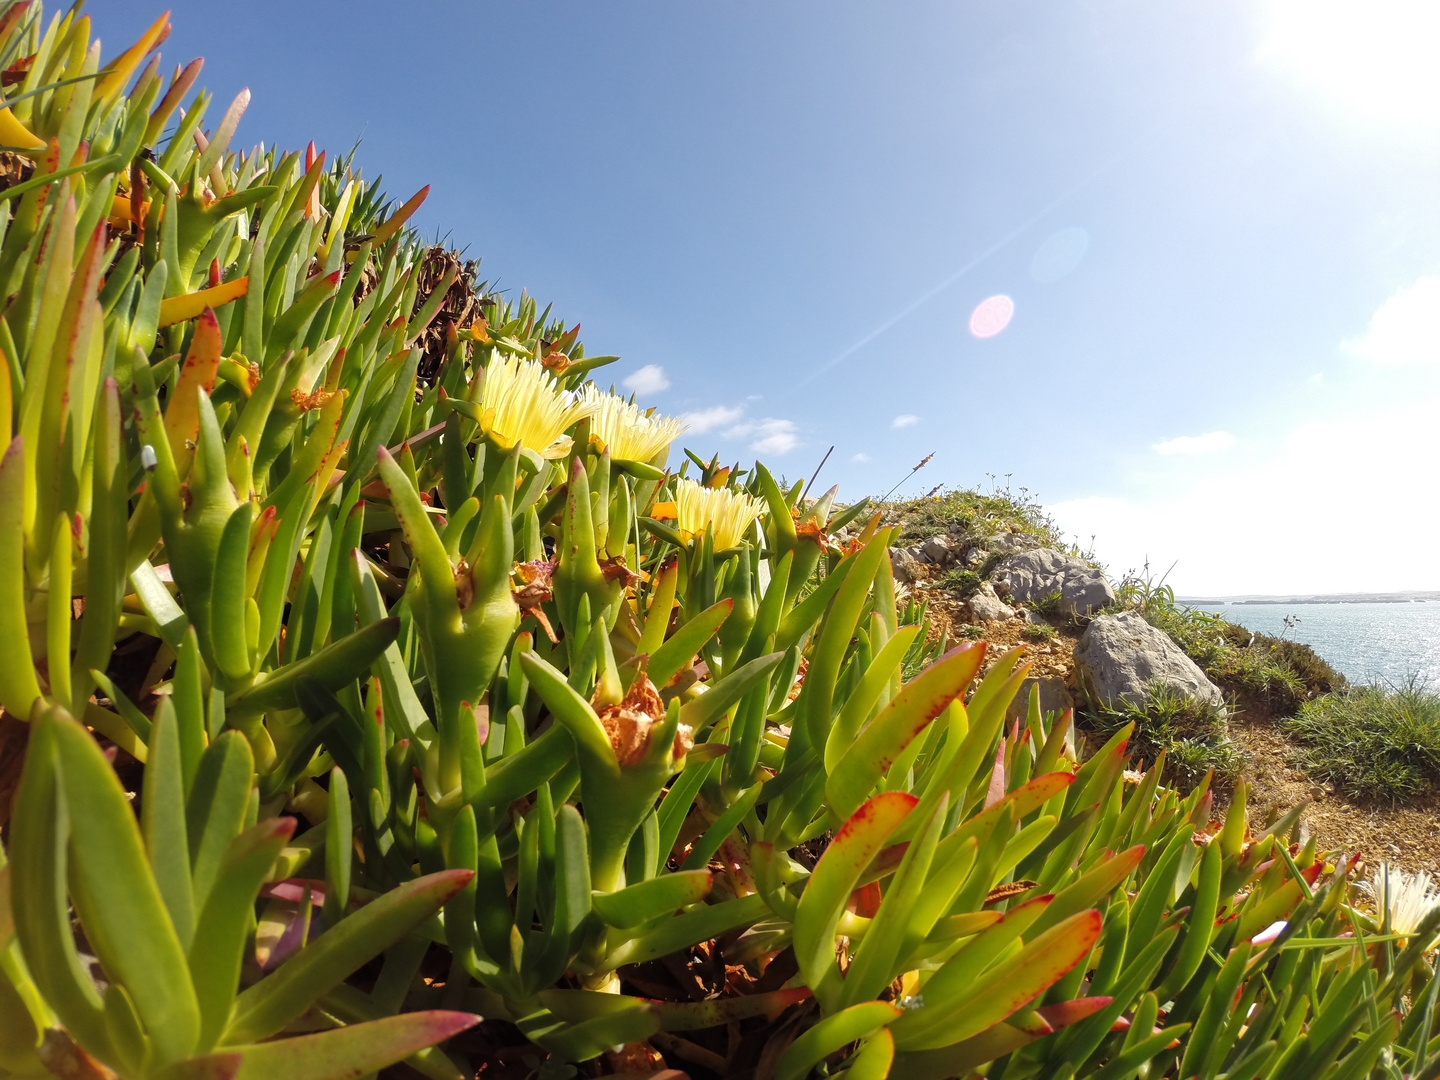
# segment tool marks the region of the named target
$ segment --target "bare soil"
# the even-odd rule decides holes
[[[1372,866],[1385,860],[1412,872],[1424,871],[1440,876],[1440,802],[1433,795],[1407,803],[1352,804],[1326,786],[1308,777],[1294,762],[1295,747],[1279,729],[1280,716],[1269,713],[1261,704],[1246,701],[1244,695],[1236,694],[1240,707],[1231,722],[1230,733],[1248,759],[1245,777],[1252,790],[1250,802],[1260,814],[1271,808],[1283,809],[1308,801],[1305,822],[1323,849],[1354,854]]]

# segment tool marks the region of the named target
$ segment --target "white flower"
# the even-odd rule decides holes
[[[1388,925],[1388,931],[1407,938],[1413,935],[1427,915],[1440,903],[1440,892],[1432,890],[1430,873],[1413,874],[1382,862],[1368,882],[1361,883],[1360,888],[1374,900],[1380,915]]]

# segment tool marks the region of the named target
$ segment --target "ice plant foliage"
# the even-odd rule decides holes
[[[1299,812],[1254,820],[1240,784],[1217,821],[1206,781],[1187,793],[1162,787],[1163,761],[1131,769],[1125,728],[1075,762],[1070,714],[1043,715],[1022,652],[944,640],[915,601],[897,602],[886,529],[863,500],[843,509],[753,467],[667,452],[681,427],[596,389],[578,327],[492,293],[454,253],[423,246],[406,224],[428,189],[397,205],[324,150],[238,149],[247,92],[219,113],[196,85],[200,61],[161,77],[165,16],[107,62],[78,7],[47,19],[36,0],[0,4],[0,414],[7,441],[0,464],[0,761],[24,761],[0,847],[0,1079],[343,1080],[401,1063],[433,1080],[524,1070],[546,1077],[685,1069],[694,1077],[997,1077],[1325,1080],[1435,1074],[1437,982],[1423,955],[1440,930],[1429,882],[1389,877],[1378,918],[1351,893],[1350,862],[1299,841]]]

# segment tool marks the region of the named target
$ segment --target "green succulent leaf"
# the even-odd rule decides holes
[[[872,1001],[854,1005],[822,1020],[805,1032],[788,1047],[776,1065],[775,1080],[803,1080],[813,1067],[830,1054],[850,1043],[868,1038],[903,1014],[902,1009],[888,1002]],[[893,1041],[890,1046],[893,1055]]]
[[[200,1030],[199,1007],[182,946],[145,855],[144,844],[128,800],[110,764],[91,735],[74,720],[55,708],[41,722],[53,730],[59,771],[71,822],[71,894],[86,935],[108,972],[125,987],[152,1040],[159,1061],[177,1060],[193,1052]]]
[[[295,708],[300,704],[297,695],[299,683],[306,678],[314,679],[328,691],[338,691],[365,672],[395,639],[400,629],[400,619],[392,617],[380,620],[360,629],[304,659],[286,665],[265,679],[227,698],[227,709],[252,713],[271,708]]]
[[[242,961],[257,894],[280,853],[294,834],[294,818],[273,818],[255,825],[230,841],[213,873],[214,883],[199,914],[196,934],[190,948],[188,962],[201,1010],[202,1023],[198,1048],[206,1052],[215,1046],[229,1022],[233,1002],[238,991]]]
[[[441,909],[447,901],[473,878],[473,870],[451,870],[428,875],[400,886],[365,905],[336,926],[329,929],[274,972],[237,996],[230,1021],[221,1040],[224,1045],[233,1046],[272,1036],[306,1010],[316,999]]]
[[[794,929],[796,959],[808,985],[815,987],[829,972],[835,964],[834,937],[839,918],[861,874],[879,852],[884,843],[915,807],[918,800],[906,792],[887,792],[875,796],[855,811],[836,834],[812,873],[799,902]]]
[[[843,818],[853,813],[908,745],[957,698],[979,669],[985,653],[984,647],[967,643],[941,658],[910,682],[858,735],[834,766],[826,783],[826,793],[834,814]]]
[[[1052,985],[1088,956],[1100,934],[1103,920],[1097,911],[1087,911],[1071,917],[1035,937],[1014,955],[993,965],[977,978],[965,982],[943,977],[944,967],[925,987],[925,1007],[910,1012],[893,1027],[898,1048],[923,1050],[948,1045],[976,1035],[991,1024],[1006,1018]]]
[[[409,1013],[321,1032],[257,1044],[232,1046],[222,1052],[177,1063],[155,1074],[157,1080],[321,1080],[346,1080],[382,1069],[479,1023],[482,1018],[472,1014],[435,1010]]]

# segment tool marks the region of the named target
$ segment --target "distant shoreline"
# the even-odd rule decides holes
[[[1409,591],[1405,592],[1297,595],[1259,595],[1253,594],[1217,597],[1177,597],[1177,602],[1191,605],[1202,604],[1230,606],[1255,605],[1325,605],[1348,604],[1396,604],[1440,602],[1440,591]]]

